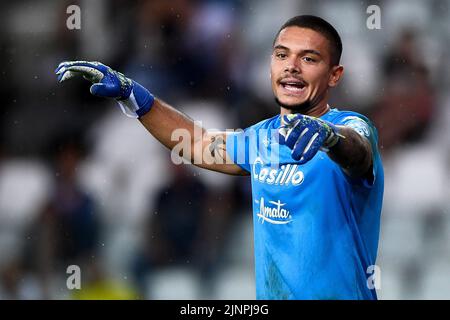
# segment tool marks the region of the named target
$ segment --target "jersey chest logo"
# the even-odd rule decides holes
[[[252,178],[256,181],[266,184],[272,185],[287,186],[291,185],[296,186],[300,185],[304,180],[304,176],[303,171],[299,170],[299,166],[295,164],[290,164],[282,165],[279,167],[265,167],[263,162],[260,157],[257,157],[253,163],[252,174]]]

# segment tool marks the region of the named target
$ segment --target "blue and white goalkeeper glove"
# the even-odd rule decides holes
[[[115,98],[120,106],[123,113],[130,117],[138,118],[149,112],[154,102],[154,96],[145,88],[133,80],[128,78],[122,74],[99,62],[79,61],[67,61],[60,63],[55,72],[58,76],[59,83],[77,76],[82,76],[93,84],[90,88],[91,94],[101,97]]]
[[[302,164],[306,163],[313,158],[316,153],[320,150],[328,152],[330,148],[336,145],[343,136],[339,134],[339,129],[332,123],[313,117],[300,114],[291,114],[282,116],[282,124],[279,129],[279,142],[281,145],[285,145],[292,149],[292,158]]]

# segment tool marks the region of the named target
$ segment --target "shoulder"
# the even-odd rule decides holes
[[[279,127],[280,123],[280,115],[276,115],[272,117],[271,118],[265,119],[244,129],[244,131],[251,130],[255,130],[253,131],[264,129],[274,129]]]
[[[368,137],[373,136],[377,137],[377,131],[374,125],[370,119],[366,116],[354,111],[333,109],[325,116],[327,116],[327,120],[337,125],[344,125],[350,127],[355,130],[362,135]]]
[[[334,108],[333,108],[325,115],[329,118],[327,120],[336,124],[340,124],[348,121],[355,120],[362,120],[370,125],[371,123],[370,119],[366,116],[357,112],[348,110],[341,110]]]

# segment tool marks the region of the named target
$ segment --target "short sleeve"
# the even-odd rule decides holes
[[[226,141],[226,149],[227,153],[232,160],[234,164],[239,166],[246,171],[250,172],[249,147],[249,138],[246,133],[247,129],[245,130],[238,130],[231,132],[227,132]]]

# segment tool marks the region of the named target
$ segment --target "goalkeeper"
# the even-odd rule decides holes
[[[93,83],[90,90],[93,95],[116,99],[125,114],[137,118],[154,137],[171,150],[175,150],[178,143],[170,138],[176,129],[183,129],[191,134],[188,150],[179,155],[192,161],[201,153],[223,161],[193,161],[196,166],[232,175],[250,175],[252,183],[255,262],[256,274],[256,294],[258,299],[376,299],[376,284],[372,281],[377,252],[384,181],[382,164],[377,145],[377,131],[368,118],[354,112],[337,110],[328,104],[330,89],[338,84],[345,70],[340,63],[342,48],[340,36],[329,23],[316,16],[297,16],[287,21],[280,29],[275,37],[271,59],[271,85],[280,113],[272,118],[264,120],[242,131],[231,133],[211,132],[199,127],[188,117],[153,95],[138,83],[98,62],[70,61],[61,63],[56,70],[60,82],[81,75]],[[199,129],[202,135],[193,135]]]

